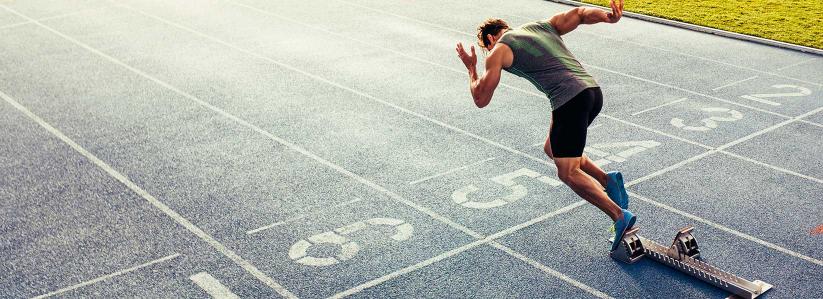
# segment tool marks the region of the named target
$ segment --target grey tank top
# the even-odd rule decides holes
[[[582,66],[566,47],[560,36],[551,24],[546,21],[539,21],[525,24],[515,29],[511,29],[504,33],[499,42],[505,44],[511,48],[514,57],[512,65],[504,70],[521,77],[527,79],[549,98],[552,110],[556,110],[586,88],[599,87],[594,79]]]

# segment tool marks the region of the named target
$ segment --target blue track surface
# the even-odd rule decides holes
[[[543,1],[264,0],[211,1],[0,0],[0,274],[0,297],[27,298],[39,296],[177,298],[289,297],[564,298],[591,297],[638,298],[724,298],[725,292],[650,260],[627,266],[608,257],[609,219],[556,180],[555,170],[541,151],[550,120],[549,102],[526,81],[506,74],[489,108],[477,109],[470,100],[464,68],[454,53],[455,42],[473,43],[474,28],[486,17],[501,17],[514,24],[545,18],[571,7]],[[823,235],[814,232],[823,222],[823,58],[625,18],[615,25],[583,26],[563,38],[604,89],[605,108],[589,132],[587,153],[607,170],[622,170],[643,237],[667,244],[684,225],[692,225],[706,261],[751,280],[759,279],[776,286],[764,298],[823,298]]]

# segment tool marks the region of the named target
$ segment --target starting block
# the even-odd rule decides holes
[[[718,287],[733,294],[730,298],[744,298],[748,299],[755,298],[770,290],[773,286],[760,280],[750,281],[727,272],[700,260],[700,252],[696,240],[692,234],[693,226],[687,226],[679,231],[671,246],[665,247],[653,241],[637,235],[638,227],[627,230],[617,249],[610,253],[611,257],[620,261],[631,264],[645,256],[655,261],[666,265]]]

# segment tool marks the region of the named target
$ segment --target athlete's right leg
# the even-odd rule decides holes
[[[582,157],[555,157],[554,160],[558,170],[558,177],[577,194],[584,199],[598,208],[610,217],[614,221],[622,219],[623,213],[620,207],[609,198],[601,186],[580,168]]]
[[[604,188],[607,186],[608,178],[607,173],[592,161],[587,155],[583,154],[581,161],[581,169],[587,174],[593,178]]]

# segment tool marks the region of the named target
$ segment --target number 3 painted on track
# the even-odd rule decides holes
[[[735,110],[718,107],[711,107],[709,108],[703,108],[702,110],[710,113],[713,112],[724,112],[728,114],[728,117],[713,116],[700,120],[705,125],[701,126],[690,126],[686,125],[683,119],[677,118],[671,118],[670,124],[678,128],[691,131],[708,131],[718,127],[718,122],[731,122],[739,120],[743,118],[743,114]]]

